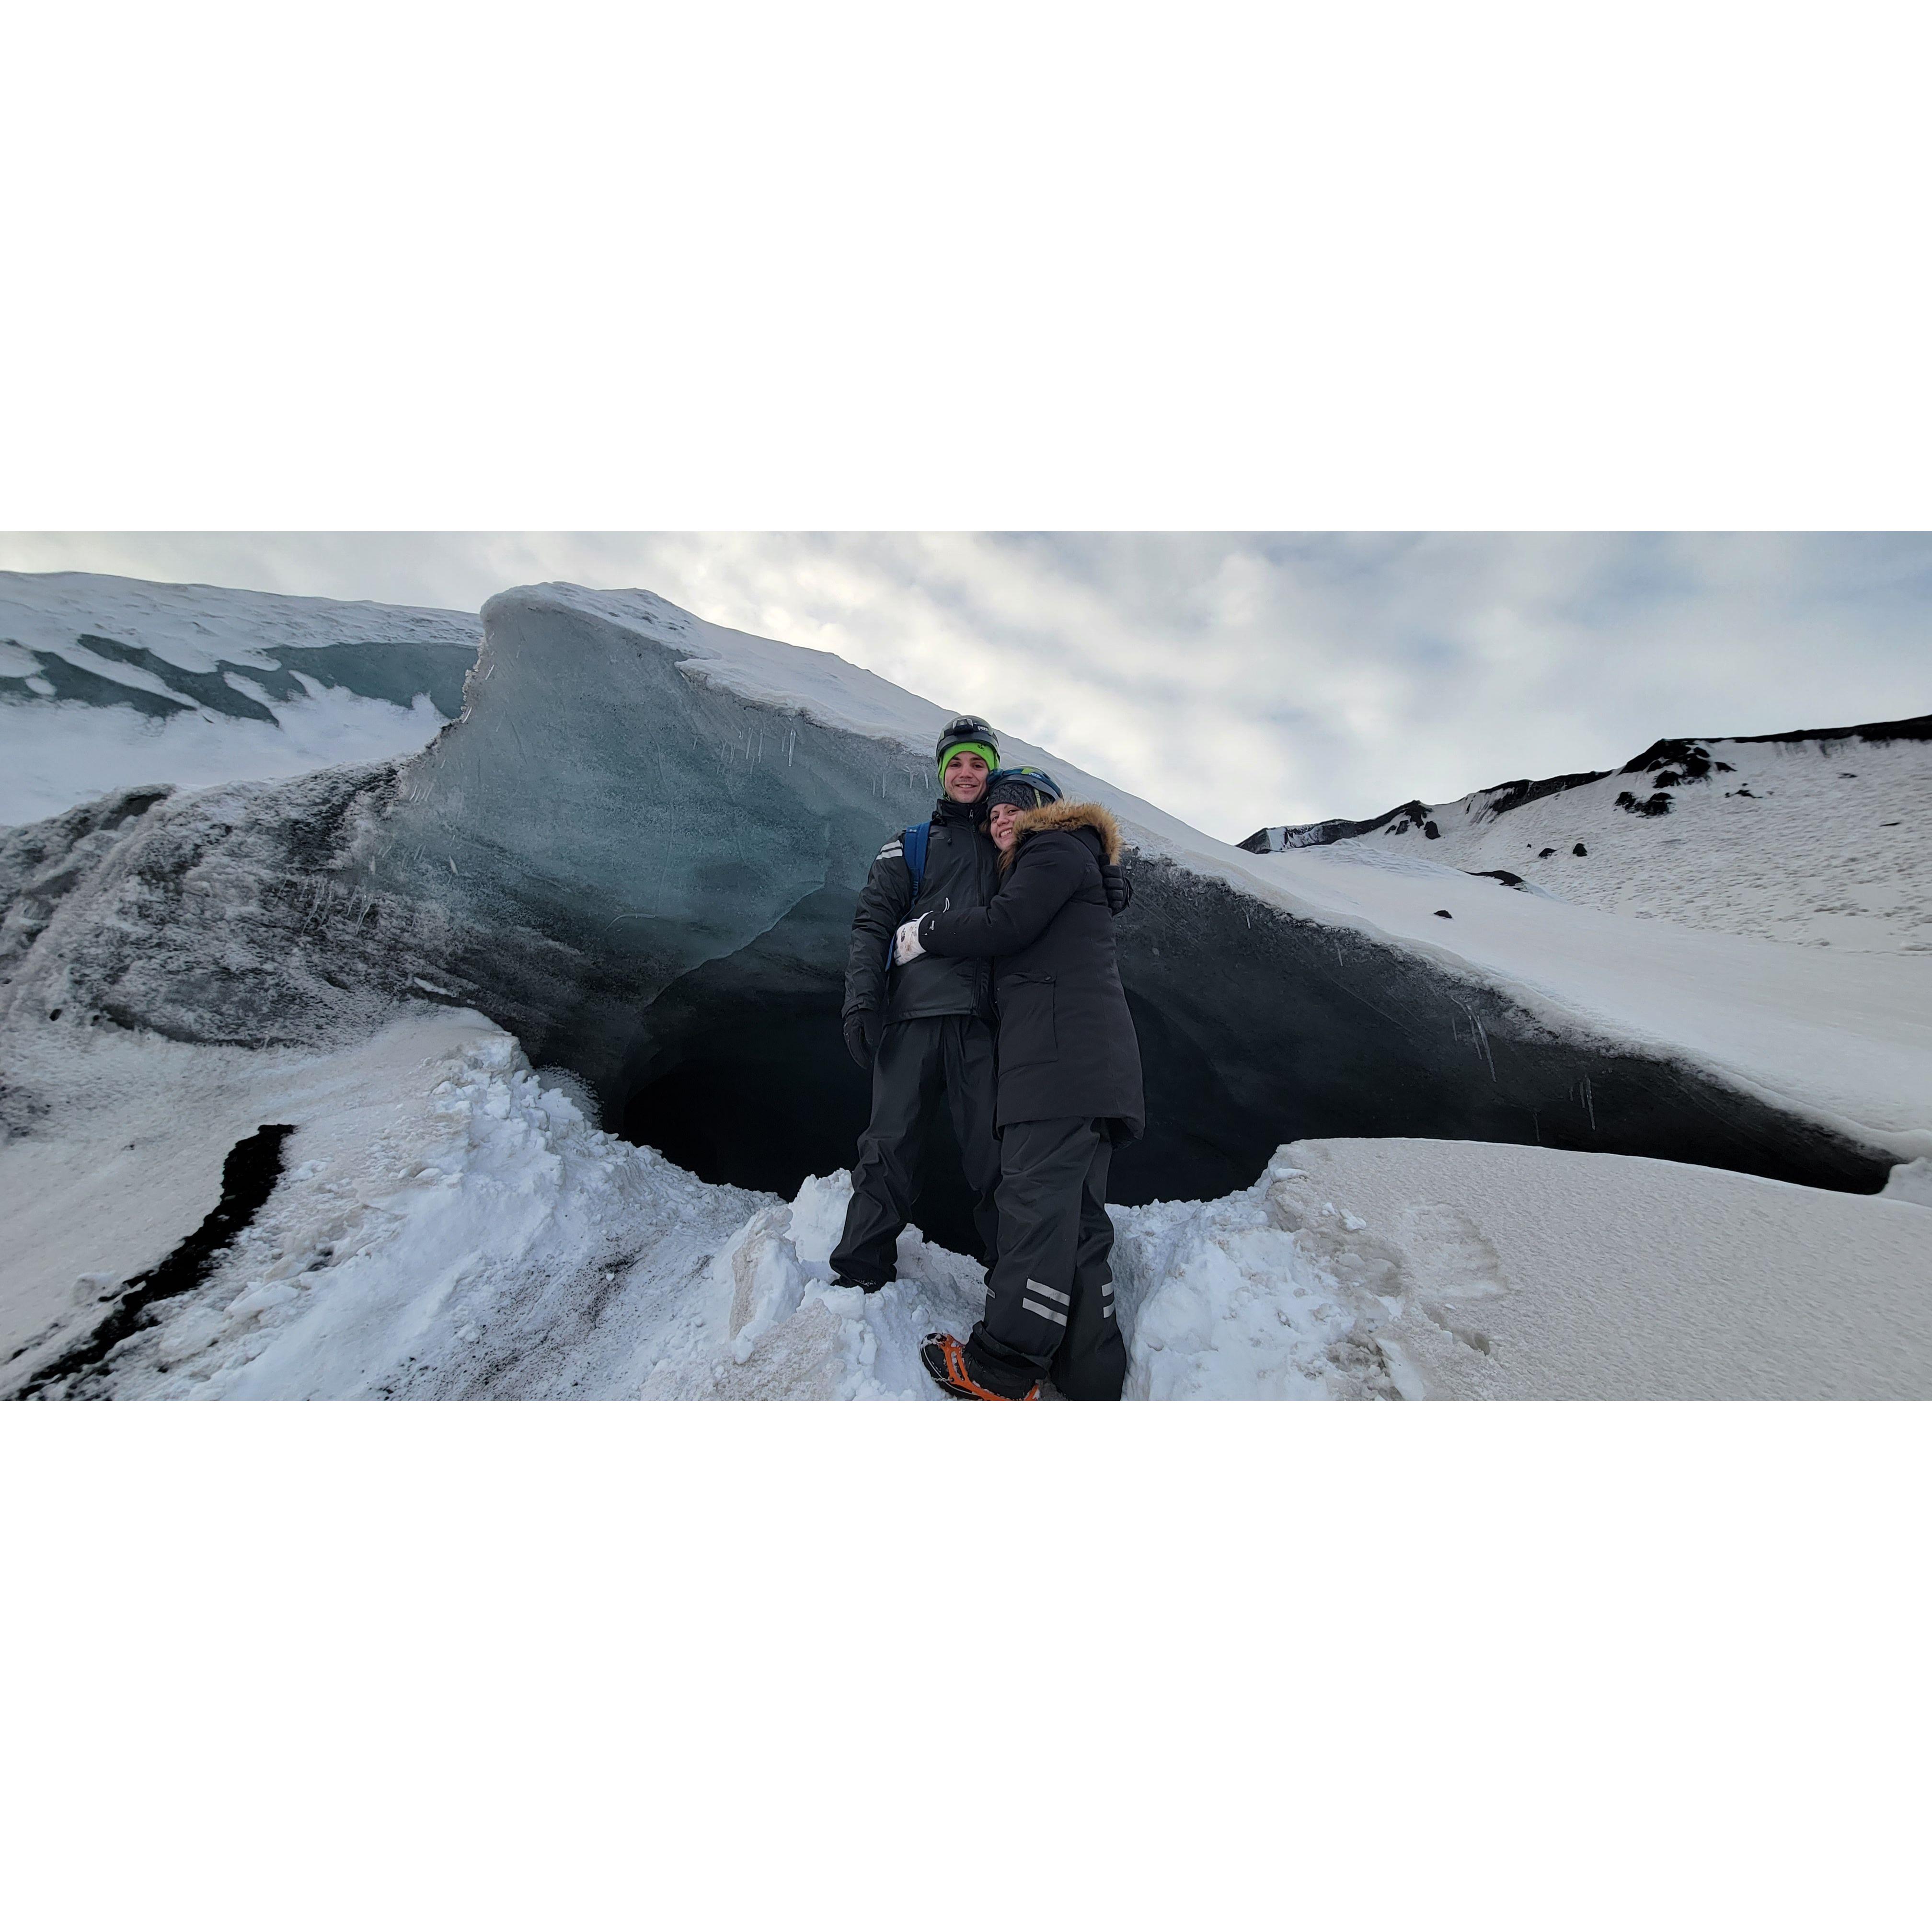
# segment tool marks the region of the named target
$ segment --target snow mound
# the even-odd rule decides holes
[[[614,1139],[590,1125],[562,1085],[533,1070],[512,1038],[474,1012],[436,1011],[410,1016],[358,1046],[329,1055],[185,1048],[159,1041],[103,1041],[99,1055],[69,1053],[85,1090],[59,1093],[69,1171],[100,1115],[143,1127],[171,1106],[174,1130],[217,1166],[235,1124],[258,1113],[294,1123],[281,1179],[266,1204],[206,1279],[63,1394],[138,1397],[634,1395],[640,1377],[686,1330],[704,1333],[707,1306],[684,1295],[760,1198],[697,1181],[650,1150]],[[158,1258],[151,1220],[132,1240],[116,1240],[117,1192],[107,1176],[77,1238],[72,1192],[0,1272],[0,1306],[14,1314],[27,1289],[82,1248],[142,1267]],[[20,1382],[57,1359],[78,1323],[56,1318],[52,1333],[34,1338],[12,1372]],[[94,1269],[82,1298],[98,1302],[111,1268]]]
[[[1924,1157],[1900,1164],[1892,1170],[1882,1193],[1884,1198],[1932,1207],[1932,1158]]]

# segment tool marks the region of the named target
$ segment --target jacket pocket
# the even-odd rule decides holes
[[[1014,1067],[1054,1060],[1058,1054],[1055,1011],[1055,981],[1052,975],[1029,974],[1002,976],[998,982],[998,1024],[996,1050],[1001,1067]]]

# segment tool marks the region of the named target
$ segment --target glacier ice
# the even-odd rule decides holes
[[[784,1195],[848,1160],[866,1103],[836,1024],[851,903],[882,836],[925,811],[939,709],[832,656],[719,630],[650,595],[542,584],[491,599],[460,718],[415,756],[167,794],[152,788],[0,836],[4,1027],[146,1028],[172,1040],[243,1046],[341,1045],[424,1004],[475,1009],[515,1035],[536,1064],[568,1069],[594,1089],[605,1124],[712,1179]],[[1514,893],[1421,860],[1379,867],[1338,862],[1335,850],[1256,856],[1219,844],[1036,747],[1010,746],[1113,806],[1129,830],[1138,896],[1118,934],[1150,1096],[1149,1136],[1116,1163],[1123,1200],[1214,1197],[1248,1186],[1286,1140],[1400,1134],[1657,1156],[1856,1191],[1876,1190],[1893,1162],[1927,1150],[1890,1012],[1910,1009],[1911,988],[1878,980],[1848,1005],[1882,1008],[1870,1040],[1805,1031],[1815,982],[1755,947],[1717,935],[1682,934],[1690,953],[1648,928]],[[928,1230],[964,1246],[958,1195],[928,1203]]]

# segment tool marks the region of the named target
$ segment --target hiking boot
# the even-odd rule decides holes
[[[928,1374],[944,1394],[956,1399],[993,1401],[1036,1400],[1040,1398],[1040,1385],[1036,1382],[1019,1396],[1004,1395],[982,1384],[970,1372],[962,1343],[950,1335],[934,1332],[928,1335],[920,1349],[920,1358]]]
[[[867,1294],[876,1294],[887,1284],[885,1280],[866,1280],[848,1275],[842,1272],[836,1272],[833,1276],[834,1286],[845,1288],[858,1288]]]

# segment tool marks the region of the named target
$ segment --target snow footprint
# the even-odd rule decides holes
[[[1447,1202],[1424,1202],[1407,1204],[1399,1216],[1407,1269],[1419,1306],[1428,1318],[1457,1340],[1487,1356],[1492,1352],[1492,1341],[1486,1331],[1471,1322],[1460,1304],[1500,1296],[1510,1287],[1496,1250],[1464,1211]]]

